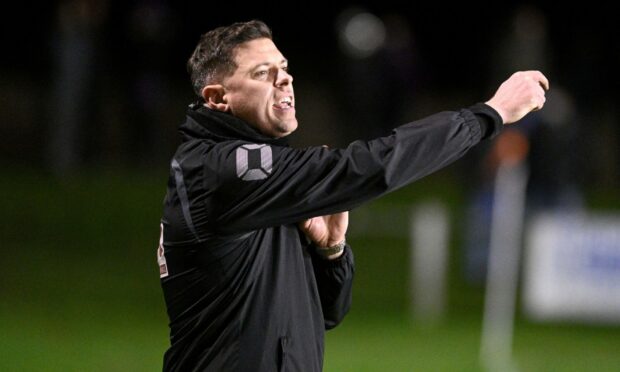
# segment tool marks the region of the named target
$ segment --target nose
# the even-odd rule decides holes
[[[276,78],[275,85],[279,87],[279,86],[283,86],[291,84],[293,81],[293,76],[290,74],[285,70],[281,68],[278,71]]]

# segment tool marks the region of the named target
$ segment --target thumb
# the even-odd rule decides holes
[[[312,219],[306,219],[306,220],[299,222],[299,226],[303,229],[307,229],[311,226],[312,222]]]

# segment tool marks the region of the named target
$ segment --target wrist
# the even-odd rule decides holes
[[[501,107],[501,105],[496,102],[492,99],[484,103],[495,111],[501,120],[502,125],[504,124],[508,124],[508,115]]]
[[[332,260],[338,258],[343,254],[346,244],[346,240],[344,237],[341,241],[331,246],[325,247],[316,247],[316,252],[321,258],[326,259]]]

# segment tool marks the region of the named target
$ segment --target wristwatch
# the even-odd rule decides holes
[[[316,250],[319,255],[324,258],[327,258],[331,256],[339,253],[343,251],[346,245],[346,239],[342,238],[344,239],[340,242],[332,246],[324,248],[321,248],[317,247]]]

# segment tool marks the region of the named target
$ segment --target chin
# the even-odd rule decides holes
[[[288,127],[285,135],[288,135],[294,132],[298,127],[297,123],[293,124],[295,125],[289,125]]]
[[[297,129],[298,125],[297,121],[293,121],[295,122],[282,123],[277,127],[276,132],[276,136],[278,137],[282,137],[288,135],[292,133]]]

